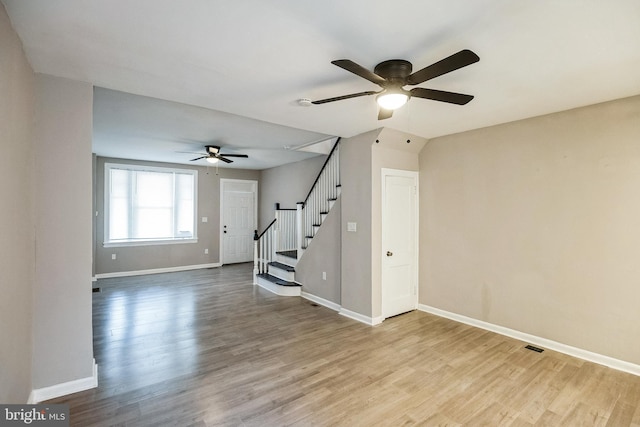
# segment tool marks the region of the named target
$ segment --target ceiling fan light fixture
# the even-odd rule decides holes
[[[387,92],[379,95],[376,98],[377,104],[382,108],[388,110],[394,110],[399,108],[403,106],[408,101],[409,97],[406,93],[391,92]]]
[[[208,157],[207,156],[206,161],[212,164],[214,164],[218,162],[219,160],[218,158],[214,157]]]

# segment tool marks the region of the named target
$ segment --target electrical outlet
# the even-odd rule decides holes
[[[204,253],[207,254],[209,253],[209,250],[208,249],[204,249]]]
[[[325,280],[326,280],[326,272],[323,271],[322,274],[322,279]]]
[[[116,260],[116,254],[112,254],[111,257],[112,260]]]

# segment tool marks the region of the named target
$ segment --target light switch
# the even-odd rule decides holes
[[[355,222],[347,222],[347,231],[350,232],[356,232],[357,230],[357,223]]]
[[[207,223],[208,221],[208,217],[202,217],[202,221],[203,223]]]

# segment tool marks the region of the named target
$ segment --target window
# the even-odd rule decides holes
[[[191,242],[197,241],[196,228],[196,212],[197,170],[175,169],[145,166],[105,163],[105,246]]]

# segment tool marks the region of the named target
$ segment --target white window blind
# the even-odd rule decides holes
[[[105,245],[157,243],[163,241],[170,242],[196,240],[196,196],[197,170],[174,169],[106,163],[105,168]]]

